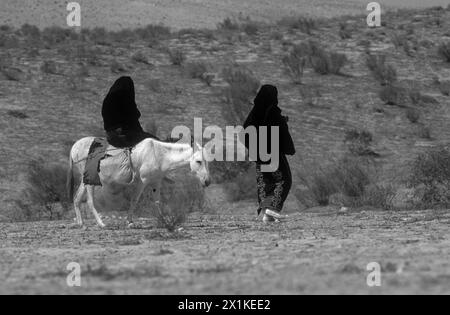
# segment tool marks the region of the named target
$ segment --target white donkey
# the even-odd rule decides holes
[[[199,179],[204,186],[209,186],[211,181],[209,172],[208,163],[205,157],[205,149],[201,147],[197,144],[195,149],[188,144],[171,143],[167,143],[148,138],[144,140],[133,148],[130,156],[133,175],[133,180],[131,184],[116,182],[114,174],[103,174],[100,171],[100,180],[104,189],[113,193],[113,194],[124,190],[129,185],[133,185],[134,195],[132,198],[128,214],[128,221],[131,225],[133,221],[133,214],[138,202],[146,187],[150,185],[153,192],[153,199],[157,204],[160,200],[160,190],[162,182],[167,173],[173,170],[189,165],[191,170]],[[103,228],[105,226],[94,205],[94,186],[85,185],[81,176],[81,182],[74,198],[74,166],[76,166],[81,175],[84,173],[86,162],[91,145],[94,141],[94,137],[88,137],[80,140],[74,144],[70,153],[69,168],[67,184],[68,192],[70,199],[74,201],[74,207],[76,214],[76,218],[78,225],[83,226],[83,221],[80,210],[80,206],[84,199],[87,192],[87,203],[93,214],[98,225]]]

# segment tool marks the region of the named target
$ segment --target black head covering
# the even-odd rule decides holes
[[[261,88],[256,97],[254,101],[254,105],[253,113],[257,121],[262,123],[265,119],[269,110],[273,108],[278,106],[278,91],[276,87],[272,85],[265,85],[261,87]]]
[[[104,101],[102,109],[102,114],[104,121],[104,126],[107,131],[118,128],[131,128],[138,123],[138,120],[141,115],[137,107],[135,100],[135,89],[133,80],[129,77],[121,77],[114,83]]]

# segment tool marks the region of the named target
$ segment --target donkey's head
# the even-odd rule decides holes
[[[201,182],[203,186],[208,187],[211,183],[209,168],[208,162],[205,158],[205,149],[198,144],[196,143],[194,146],[194,153],[191,160],[190,165],[191,170]]]

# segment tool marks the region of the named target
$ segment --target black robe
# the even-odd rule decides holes
[[[279,127],[279,151],[280,155],[294,155],[296,152],[294,144],[291,136],[289,130],[286,117],[282,116],[282,112],[278,105],[278,91],[275,86],[265,85],[260,90],[254,101],[254,107],[250,113],[244,124],[244,128],[251,126],[257,127],[258,139],[258,151],[259,153],[259,127],[264,126],[268,126],[268,131],[267,144],[268,152],[273,154],[272,150],[271,135],[271,128],[269,127],[275,126]],[[249,147],[249,140],[247,136],[245,144],[248,149]],[[258,163],[262,164],[265,163],[270,163],[261,161],[258,154]]]
[[[138,109],[135,100],[135,90],[133,80],[129,77],[121,77],[115,82],[104,100],[102,108],[102,114],[104,122],[104,129],[108,132],[121,128],[126,131],[130,130],[134,131],[138,130],[142,130],[139,121],[141,114]]]

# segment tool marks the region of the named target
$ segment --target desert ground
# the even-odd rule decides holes
[[[66,11],[62,1],[24,1],[19,8],[16,1],[0,0],[0,234],[0,294],[111,294],[134,293],[169,294],[334,294],[398,294],[403,293],[450,294],[450,215],[446,206],[436,210],[416,205],[407,183],[413,162],[419,154],[448,143],[450,135],[450,57],[447,62],[437,53],[440,44],[450,41],[450,8],[425,8],[422,1],[388,1],[392,11],[382,15],[383,27],[367,28],[365,1],[296,1],[292,0],[278,1],[193,1],[79,1],[87,9],[81,34],[64,29]],[[91,217],[84,228],[74,227],[74,210],[62,211],[60,206],[65,179],[58,175],[46,177],[57,197],[31,199],[28,166],[32,160],[65,171],[70,145],[84,136],[102,136],[101,103],[111,84],[121,75],[131,75],[135,81],[137,102],[142,113],[142,125],[164,139],[177,124],[192,127],[194,117],[202,117],[204,125],[227,125],[230,108],[224,71],[233,67],[248,70],[259,84],[275,83],[280,91],[280,105],[288,118],[298,154],[289,158],[294,176],[294,185],[285,210],[291,217],[281,224],[265,225],[254,217],[255,182],[252,173],[239,173],[225,181],[217,179],[205,192],[209,205],[203,212],[196,208],[176,233],[161,229],[145,208],[141,211],[137,229],[129,229],[122,218],[124,213],[101,210],[108,227],[100,230]],[[357,154],[369,154],[377,173],[367,186],[388,187],[394,196],[387,206],[383,200],[353,206],[347,196],[328,194],[325,205],[303,180],[306,174],[314,179],[322,168],[351,153],[348,139],[349,129],[355,136],[370,134],[370,141]],[[348,62],[336,73],[318,73],[308,65],[300,81],[295,83],[287,73],[283,58],[299,44],[312,41],[320,43],[326,51],[345,55]],[[366,60],[368,54],[385,56],[387,64],[396,70],[395,88],[409,96],[400,103],[387,102],[379,96],[384,86],[368,68]],[[67,265],[75,261],[82,266],[82,288],[71,288],[66,285]],[[378,288],[367,287],[367,267],[373,261],[382,266],[382,285]],[[167,27],[155,26],[139,31],[123,30],[161,22]],[[309,15],[316,22],[308,26],[309,20],[295,20],[300,15]],[[449,1],[431,1],[426,6],[447,5]],[[25,23],[38,26],[37,30],[29,26],[20,28]],[[219,26],[229,16],[231,20]]]
[[[71,228],[71,221],[48,223],[1,224],[0,269],[0,294],[203,294],[443,294],[450,294],[450,239],[449,232],[450,216],[448,212],[412,211],[391,213],[368,211],[340,215],[333,209],[316,209],[306,212],[293,214],[288,222],[272,226],[263,225],[252,216],[244,214],[240,211],[213,215],[194,214],[183,231],[173,234],[157,228],[151,220],[141,220],[142,229],[128,231],[119,220],[107,220],[109,227],[103,230],[91,225],[83,229]],[[67,287],[66,280],[69,273],[66,268],[71,261],[81,264],[81,287]],[[371,261],[381,264],[381,287],[368,287],[366,280],[368,275],[367,266]]]

